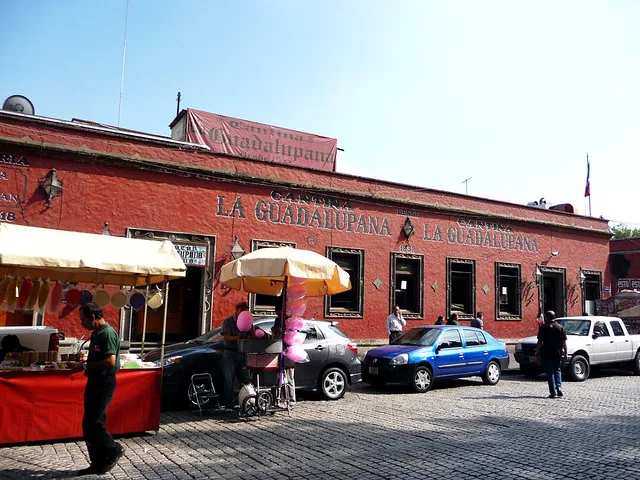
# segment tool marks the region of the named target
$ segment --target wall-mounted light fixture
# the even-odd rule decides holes
[[[402,231],[403,231],[408,241],[408,239],[415,233],[413,224],[412,223],[409,217],[406,217],[406,219],[402,227]]]
[[[551,254],[552,257],[555,257],[559,255],[559,252],[557,251],[552,251]]]
[[[243,256],[245,252],[244,250],[239,243],[238,236],[236,235],[234,239],[234,243],[231,249],[231,255],[233,259],[237,259]]]
[[[104,224],[103,229],[101,233],[101,235],[106,235],[110,236],[111,234],[109,227],[108,221],[107,223],[105,220]]]
[[[577,278],[580,288],[583,288],[585,283],[586,277],[583,272],[582,268],[580,268]]]
[[[45,195],[47,202],[47,208],[51,207],[51,201],[58,193],[62,193],[63,187],[62,182],[58,180],[57,175],[56,169],[51,169],[46,175],[40,182],[40,187],[43,191]]]
[[[538,265],[536,263],[536,266],[534,272],[534,279],[537,286],[540,286],[541,282],[542,282],[543,274]]]

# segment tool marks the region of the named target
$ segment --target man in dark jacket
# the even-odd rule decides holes
[[[555,314],[552,310],[545,313],[545,323],[539,328],[536,352],[536,358],[537,362],[542,364],[547,377],[549,389],[549,398],[563,397],[562,386],[561,363],[567,360],[567,346],[566,342],[567,338],[566,333],[563,327],[555,321]]]
[[[446,323],[446,325],[459,325],[458,319],[458,315],[456,313],[452,313]]]

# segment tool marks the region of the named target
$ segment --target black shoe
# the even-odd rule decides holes
[[[561,390],[557,390],[556,394],[558,398],[559,397],[563,397],[563,392]]]
[[[552,394],[549,394],[548,398],[556,398],[556,394],[554,393],[550,393]]]
[[[83,469],[76,472],[76,476],[97,475],[101,475],[103,470],[94,465],[90,465],[89,467]]]
[[[103,474],[109,472],[116,465],[118,461],[124,454],[124,450],[121,445],[116,443],[114,452],[107,457],[105,464],[99,471]]]

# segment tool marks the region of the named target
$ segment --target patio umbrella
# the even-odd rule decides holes
[[[285,278],[290,285],[290,276],[305,279],[306,296],[320,296],[337,294],[351,289],[351,283],[348,273],[331,260],[315,252],[288,247],[258,249],[242,257],[224,265],[221,270],[220,279],[221,283],[235,290],[242,289],[246,292],[277,296],[282,294]]]

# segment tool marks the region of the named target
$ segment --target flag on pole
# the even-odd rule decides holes
[[[587,173],[585,191],[584,197],[590,196],[590,165],[588,155],[587,156]]]

